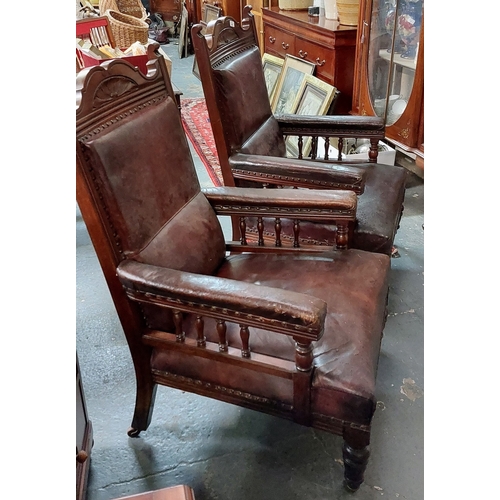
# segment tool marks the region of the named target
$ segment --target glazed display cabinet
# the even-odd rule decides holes
[[[378,116],[384,118],[386,125],[386,138],[404,151],[415,154],[423,163],[424,151],[423,120],[424,94],[424,0],[361,0],[358,25],[353,107],[352,114]]]

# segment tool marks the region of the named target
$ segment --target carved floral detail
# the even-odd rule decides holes
[[[407,139],[409,136],[409,128],[405,128],[401,130],[402,131],[397,134],[405,139]]]
[[[102,104],[121,96],[129,92],[139,85],[131,79],[123,76],[114,76],[105,80],[95,89],[94,100],[101,104]]]

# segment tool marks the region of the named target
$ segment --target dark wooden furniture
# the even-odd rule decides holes
[[[76,496],[77,500],[85,500],[87,482],[90,465],[90,455],[93,442],[93,436],[92,425],[87,412],[86,404],[82,384],[79,366],[78,356],[76,362]]]
[[[410,6],[421,9],[421,24],[417,28],[416,37],[417,52],[414,57],[408,57],[397,47],[401,41],[396,28],[388,32],[386,18],[390,14],[387,9],[388,3],[383,4],[377,0],[360,0],[359,26],[364,26],[358,34],[355,73],[353,113],[359,115],[380,116],[386,121],[386,138],[400,149],[417,156],[418,162],[423,168],[424,150],[424,19],[422,2],[415,2]],[[390,96],[401,103],[407,103],[402,114],[391,117],[391,101],[384,107],[385,101]],[[398,10],[394,12],[396,18],[404,13],[404,0],[397,0]],[[394,41],[395,48],[391,50]]]
[[[309,17],[306,11],[283,11],[276,7],[262,9],[262,15],[264,35],[264,52],[282,57],[288,54],[295,56],[316,64],[314,75],[337,88],[341,92],[336,107],[336,114],[346,114],[351,111],[352,103],[357,28],[350,26],[342,26],[336,21],[327,19],[323,16],[317,17]]]
[[[187,486],[183,485],[179,485],[162,489],[129,496],[119,498],[114,500],[195,500],[194,491]]]
[[[150,7],[151,13],[157,13],[161,14],[164,21],[170,21],[176,23],[180,22],[182,7],[182,0],[149,0]],[[189,12],[189,6],[192,2],[192,0],[188,0],[186,2]]]
[[[210,5],[221,9],[221,15],[224,16],[228,15],[238,20],[241,20],[242,2],[244,0],[198,0],[197,6],[197,10],[198,16],[197,22],[205,20],[204,16],[205,6]]]
[[[195,25],[192,30],[192,38],[225,186],[251,186],[276,185],[329,189],[350,189],[359,195],[356,226],[353,230],[351,243],[354,248],[391,254],[395,236],[401,215],[405,189],[406,172],[403,167],[376,164],[378,140],[384,137],[382,119],[369,117],[273,115],[270,108],[262,67],[253,15],[245,6],[242,24],[248,28],[243,29],[229,17],[220,19],[208,25],[206,33],[210,38],[210,48],[201,33],[201,25]],[[353,164],[336,164],[332,161],[324,162],[301,158],[302,137],[313,136],[317,146],[318,136],[343,139],[349,137],[368,138],[371,142],[370,162]],[[301,232],[302,244],[320,244],[333,245],[336,237],[336,226],[329,224],[314,222],[303,222]],[[299,158],[286,158],[285,136],[299,135]],[[283,242],[294,242],[293,221],[283,220],[280,229]],[[247,220],[247,231],[255,238],[258,234],[257,220]],[[239,231],[239,220],[233,217],[233,230],[236,235]],[[312,159],[325,152],[313,147]],[[269,236],[273,239],[274,233],[269,229]]]
[[[349,228],[356,219],[357,198],[353,192],[323,190],[212,188],[201,191],[163,58],[148,62],[150,70],[147,77],[127,63],[118,59],[78,74],[76,94],[76,172],[77,200],[108,285],[129,346],[136,373],[136,405],[129,436],[136,437],[150,424],[157,383],[262,411],[344,436],[345,485],[354,490],[360,486],[368,459],[371,421],[376,407],[375,384],[382,332],[385,320],[390,258],[386,255],[348,248]],[[297,239],[293,248],[248,244],[244,233],[246,216],[273,217],[277,227],[281,218],[331,221],[339,225],[335,248],[302,248],[299,241],[300,223],[294,223]],[[241,242],[225,242],[217,215],[241,216]]]

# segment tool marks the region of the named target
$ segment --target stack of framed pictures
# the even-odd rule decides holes
[[[188,11],[186,7],[185,2],[183,2],[181,12],[180,29],[178,46],[178,50],[179,58],[183,58],[188,56],[189,35],[188,18]]]
[[[285,59],[273,93],[271,104],[271,108],[274,114],[294,114],[293,106],[306,75],[312,75],[315,69],[315,64],[298,58],[293,56],[287,55]]]
[[[264,53],[262,57],[263,70],[270,103],[272,103],[273,98],[277,83],[279,79],[284,63],[284,59],[279,57],[274,56],[267,53]]]
[[[203,35],[205,35],[206,28],[208,23],[213,20],[218,19],[221,15],[222,11],[221,8],[215,7],[209,4],[205,4],[202,7],[202,11],[203,19],[199,22],[203,27],[200,33]],[[195,54],[193,62],[192,72],[199,80],[200,78],[199,71],[197,62]]]
[[[289,55],[284,59],[264,53],[262,58],[264,74],[272,111],[275,114],[326,115],[337,93],[337,88],[313,76],[315,64]],[[288,155],[292,157],[298,156],[298,137],[287,137],[286,142]],[[312,139],[308,137],[303,144],[302,153],[304,157],[310,153]]]
[[[311,75],[306,75],[304,78],[296,98],[292,106],[293,114],[302,115],[326,115],[337,92],[336,88]],[[289,136],[286,140],[287,154],[292,157],[297,157],[299,152],[298,147],[298,138],[295,136]],[[311,149],[312,137],[307,137],[303,144],[302,153],[303,157],[307,157]]]

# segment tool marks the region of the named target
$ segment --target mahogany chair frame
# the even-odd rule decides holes
[[[323,337],[326,309],[323,301],[298,293],[235,281],[230,290],[224,291],[228,280],[149,265],[129,258],[105,194],[99,184],[97,168],[85,147],[88,142],[146,109],[176,99],[163,58],[149,60],[147,76],[126,62],[117,60],[84,70],[77,76],[76,189],[77,200],[101,266],[129,346],[136,375],[136,403],[129,436],[136,437],[150,426],[157,384],[180,389],[281,417],[343,436],[344,446],[345,483],[349,489],[356,490],[361,485],[369,454],[370,421],[342,419],[315,412],[311,403],[311,381],[314,371],[313,344]],[[355,194],[350,191],[246,189],[226,187],[203,190],[204,195],[217,215],[234,215],[240,220],[241,239],[225,244],[228,254],[258,253],[289,255],[334,255],[328,252],[356,252],[356,259],[365,259],[380,266],[380,275],[386,282],[390,266],[388,256],[348,249],[349,225],[355,222],[357,201]],[[221,362],[238,370],[246,370],[289,381],[293,387],[293,402],[284,402],[250,391],[238,390],[151,367],[151,356],[154,349],[174,353],[177,357]],[[296,244],[294,248],[249,244],[245,237],[245,216],[274,218],[278,229],[281,216],[296,220]],[[290,360],[251,351],[249,340],[249,328],[262,328],[292,337],[295,343],[295,360]],[[304,248],[299,245],[299,220],[330,220],[339,225],[335,248]],[[174,324],[170,330],[153,329],[144,318],[144,305],[171,312]],[[229,322],[239,325],[241,349],[229,345],[227,335]],[[204,323],[208,318],[216,323],[217,340],[207,338]],[[187,316],[194,318],[195,337],[185,335]],[[172,127],[182,128],[180,117],[178,113],[169,117]],[[152,286],[150,273],[157,272],[157,280]],[[380,337],[385,317],[380,327],[374,327]],[[277,304],[283,304],[281,312],[277,313]],[[181,146],[187,149],[187,140]]]
[[[404,168],[392,165],[378,165],[378,144],[385,136],[384,122],[380,117],[358,116],[330,116],[274,115],[281,137],[298,136],[298,158],[286,158],[284,152],[277,154],[278,146],[257,145],[254,138],[260,131],[241,142],[231,134],[232,123],[238,119],[226,120],[224,114],[237,101],[248,100],[248,107],[253,106],[257,98],[239,88],[228,96],[221,90],[222,84],[215,75],[226,63],[258,48],[258,39],[252,7],[248,5],[243,8],[241,24],[228,16],[212,21],[206,26],[196,25],[192,26],[192,38],[219,159],[224,185],[233,186],[287,187],[321,189],[349,189],[371,206],[373,194],[366,191],[366,177],[383,174],[387,185],[387,176],[393,178],[392,182],[398,198],[395,210],[387,204],[387,213],[394,211],[394,215],[387,216],[390,221],[386,236],[387,243],[379,244],[365,243],[361,246],[356,246],[353,236],[350,241],[356,247],[365,250],[382,252],[390,255],[403,210],[404,191],[406,172]],[[367,161],[357,159],[355,155],[341,155],[347,138],[369,139],[370,147]],[[302,149],[306,137],[312,137],[311,154],[303,158]],[[338,157],[334,158],[329,157],[329,149],[334,137],[337,141]],[[233,217],[233,233],[238,234],[239,221]],[[318,141],[320,137],[325,139],[323,151],[318,151]],[[310,240],[312,244],[325,244],[312,236]],[[266,148],[273,151],[266,153],[255,152]],[[374,213],[380,213],[380,207],[373,208]],[[263,142],[276,140],[272,139],[257,139]],[[375,231],[374,227],[367,227],[366,231]],[[264,118],[272,114],[269,106],[268,114]],[[331,239],[335,239],[333,229]]]

